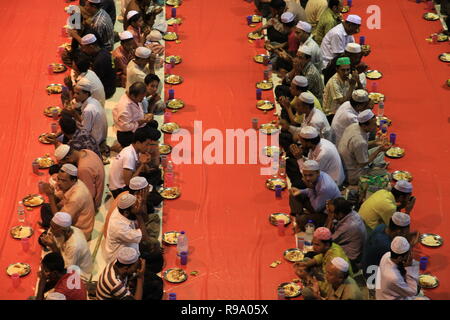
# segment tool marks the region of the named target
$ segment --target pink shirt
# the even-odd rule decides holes
[[[81,155],[80,159],[78,163],[78,178],[83,181],[92,196],[94,203],[95,208],[98,209],[102,202],[102,198],[104,189],[105,175],[103,162],[100,159],[97,154],[90,150],[85,149],[81,151]]]
[[[134,132],[139,128],[138,120],[144,119],[144,115],[143,110],[141,103],[137,104],[128,97],[127,93],[123,94],[118,103],[114,108],[112,113],[113,115],[114,125],[118,131],[125,132],[131,131]],[[141,125],[142,127],[145,123]]]

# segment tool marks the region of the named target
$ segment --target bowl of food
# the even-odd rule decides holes
[[[411,182],[413,178],[411,174],[407,171],[397,170],[392,173],[392,178],[394,181],[405,180]]]
[[[58,116],[61,114],[62,109],[58,106],[50,106],[44,109],[44,115],[46,115],[48,117],[53,117],[53,113],[56,112]]]
[[[280,131],[280,129],[276,124],[272,123],[261,124],[260,129],[261,133],[269,135],[276,133]]]
[[[46,169],[50,167],[54,164],[54,161],[48,156],[44,156],[46,157],[40,157],[34,160],[38,163],[39,166],[39,169]]]
[[[46,89],[48,94],[58,94],[62,93],[62,89],[63,85],[61,84],[51,84],[46,87]]]
[[[170,145],[164,144],[160,144],[159,147],[159,152],[161,155],[165,155],[170,154],[171,150],[172,152],[172,147]]]
[[[172,59],[174,59],[175,63],[176,64],[177,64],[181,63],[182,59],[180,56],[176,55],[171,55],[166,57],[165,58],[165,63],[170,64]]]
[[[302,292],[301,289],[300,285],[294,282],[288,282],[280,284],[278,288],[280,288],[284,289],[285,297],[288,298],[294,298],[300,296]]]
[[[176,110],[180,109],[184,107],[184,102],[180,99],[171,99],[169,100],[168,100],[166,105],[168,109]]]
[[[161,189],[160,194],[164,199],[171,200],[178,198],[181,194],[179,189],[175,187],[169,187]]]
[[[31,267],[30,265],[26,263],[22,263],[18,262],[19,263],[14,263],[9,265],[7,268],[6,273],[10,276],[17,274],[21,277],[23,277],[27,275],[31,272]]]
[[[423,15],[423,18],[428,21],[434,21],[439,20],[439,15],[434,13],[428,12]]]
[[[66,71],[67,69],[67,67],[65,65],[57,63],[53,63],[51,64],[53,71],[53,73],[62,73]]]
[[[29,195],[28,195],[22,199],[23,205],[27,206],[28,207],[35,207],[39,206],[43,204],[45,200],[44,199],[41,195],[37,194],[31,194]]]
[[[273,82],[269,80],[264,80],[256,83],[256,88],[263,90],[269,90],[273,88]]]
[[[170,19],[166,20],[166,22],[168,26],[172,26],[172,25],[176,24],[180,25],[182,23],[182,19],[180,18],[175,18],[171,17]]]
[[[170,123],[165,123],[161,126],[161,130],[162,132],[170,134],[178,132],[180,128],[178,124],[173,122],[168,122]]]
[[[163,278],[167,281],[173,283],[180,283],[186,281],[188,277],[185,271],[179,268],[170,268],[163,273]]]
[[[51,144],[51,140],[50,142],[47,138],[56,138],[56,135],[52,133],[45,133],[41,134],[38,138],[39,142],[43,143],[44,144]]]
[[[34,231],[31,226],[16,226],[10,229],[10,233],[13,238],[18,240],[26,238],[30,238],[33,235]]]
[[[171,245],[175,245],[177,244],[177,240],[180,233],[176,231],[167,231],[169,232],[165,232],[162,236],[162,241],[167,244]]]
[[[377,104],[382,101],[385,101],[385,97],[384,94],[380,93],[373,92],[368,95],[368,96],[371,101],[375,104]]]
[[[381,72],[377,70],[369,70],[365,72],[367,78],[372,80],[376,80],[382,78],[382,76],[383,76]]]
[[[258,63],[263,64],[265,59],[269,59],[269,55],[259,54],[254,56],[254,61]]]
[[[291,223],[291,219],[290,216],[284,213],[273,213],[269,216],[269,220],[272,225],[278,226],[278,220],[283,220],[285,226],[289,225]]]
[[[302,252],[302,251],[297,248],[293,248],[291,249],[287,249],[283,254],[284,257],[287,261],[292,262],[298,262],[302,260],[303,260],[304,256]]]
[[[443,53],[438,56],[438,57],[440,61],[448,63],[449,61],[450,63],[450,53]]]
[[[386,151],[385,155],[390,158],[400,158],[404,156],[405,152],[406,151],[402,148],[398,147],[392,147]]]
[[[252,40],[256,40],[264,38],[264,34],[260,33],[257,33],[251,32],[248,34],[248,38]]]
[[[419,242],[423,245],[430,247],[437,247],[442,246],[443,242],[444,242],[443,238],[439,235],[431,233],[424,233],[426,234],[421,234],[419,238]]]
[[[281,189],[285,189],[287,186],[287,184],[285,180],[283,179],[267,179],[266,182],[266,187],[271,190],[275,190],[277,185],[281,187]]]
[[[258,100],[256,104],[256,108],[260,110],[265,111],[271,110],[275,108],[274,104],[271,101],[267,100]]]
[[[183,82],[183,78],[181,76],[177,75],[173,75],[166,74],[165,77],[165,82],[168,84],[174,85],[181,84]]]
[[[439,281],[436,276],[435,276],[428,274],[423,274],[419,276],[419,284],[422,288],[429,289],[435,288],[439,285]]]
[[[167,41],[174,41],[178,39],[178,37],[177,33],[173,32],[166,32],[163,37],[164,40]]]
[[[267,146],[263,148],[263,150],[264,154],[268,157],[270,157],[274,156],[275,153],[278,153],[279,156],[280,152],[280,148],[277,146]]]

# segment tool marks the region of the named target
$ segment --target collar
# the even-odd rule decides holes
[[[309,124],[309,123],[314,115],[315,113],[315,106],[311,111],[307,117],[305,117],[305,123],[308,124]]]

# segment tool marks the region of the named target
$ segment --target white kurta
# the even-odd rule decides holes
[[[336,26],[329,31],[325,36],[322,41],[320,49],[321,49],[322,58],[323,64],[323,68],[325,68],[331,60],[339,54],[344,52],[347,44],[355,42],[353,35],[348,35],[345,30],[342,23]]]
[[[90,70],[89,69],[86,73],[82,73],[77,77],[75,78],[74,72],[75,71],[71,70],[71,74],[72,82],[74,86],[82,79],[86,79],[91,88],[91,96],[94,98],[98,101],[99,101],[103,108],[105,105],[105,92],[104,87],[101,81],[94,71]]]
[[[332,122],[331,126],[333,133],[333,138],[332,140],[337,147],[339,144],[339,142],[345,130],[350,124],[358,122],[357,118],[358,114],[352,106],[349,101],[346,101],[338,108]]]
[[[304,119],[301,125],[302,127],[306,126],[310,126],[314,127],[318,130],[321,137],[330,140],[331,138],[331,128],[329,124],[328,120],[325,115],[322,111],[315,108],[313,108],[308,116],[304,118]]]
[[[143,68],[139,67],[132,59],[128,64],[127,69],[126,90],[128,92],[130,86],[137,82],[144,82],[146,76],[150,73],[150,68],[149,70],[148,64]]]
[[[92,136],[96,141],[99,146],[105,139],[106,141],[108,127],[107,118],[105,110],[97,100],[93,97],[89,97],[81,106],[82,114],[82,124],[85,129],[90,132]]]

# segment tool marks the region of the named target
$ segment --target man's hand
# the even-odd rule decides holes
[[[353,70],[351,74],[351,78],[349,80],[350,85],[352,86],[356,86],[358,84],[359,80],[359,75],[357,71],[355,70]]]
[[[139,161],[141,164],[145,164],[150,162],[151,160],[151,155],[146,153],[141,153],[139,156]]]
[[[289,122],[288,121],[284,119],[280,119],[279,124],[280,125],[282,130],[284,131],[288,131],[290,126]]]
[[[54,237],[51,235],[47,234],[41,237],[41,242],[46,246],[51,248],[55,246],[56,245]]]
[[[303,154],[303,152],[302,148],[295,144],[291,144],[289,148],[291,152],[296,159],[301,159]]]
[[[415,246],[418,242],[420,237],[420,233],[416,231],[412,232],[410,232],[407,236],[407,238],[409,242],[411,247]]]
[[[149,113],[147,114],[145,114],[144,117],[144,121],[148,123],[149,122],[152,120],[153,120],[153,114]]]
[[[416,197],[412,196],[411,196],[407,202],[406,206],[405,207],[405,211],[408,215],[411,212],[414,207],[416,201]]]
[[[296,196],[300,195],[301,191],[300,189],[293,187],[292,186],[289,190],[289,193],[293,196],[295,197]],[[305,262],[305,267],[307,266]],[[300,264],[302,263],[304,262],[300,262]]]
[[[290,60],[291,58],[289,54],[284,50],[283,49],[279,49],[278,52],[279,56],[284,59],[286,60]]]
[[[393,146],[389,143],[386,143],[382,145],[379,147],[379,151],[380,150],[383,152],[385,152],[391,148]]]
[[[69,37],[74,38],[76,38],[78,36],[78,32],[76,30],[72,29],[66,29],[69,36]]]
[[[59,143],[56,137],[57,136],[50,135],[46,135],[46,137],[45,137],[47,141],[51,144],[56,145]]]
[[[371,48],[368,46],[362,46],[362,52],[361,52],[363,56],[368,56],[371,52]]]
[[[43,183],[42,186],[44,193],[48,196],[54,195],[55,193],[55,191],[53,187],[48,183]]]
[[[146,266],[146,262],[145,260],[141,258],[140,261],[140,267],[137,271],[137,276],[139,279],[143,279],[144,277]]]
[[[289,98],[285,96],[281,96],[278,100],[280,104],[283,108],[287,108],[286,109],[291,107]]]

